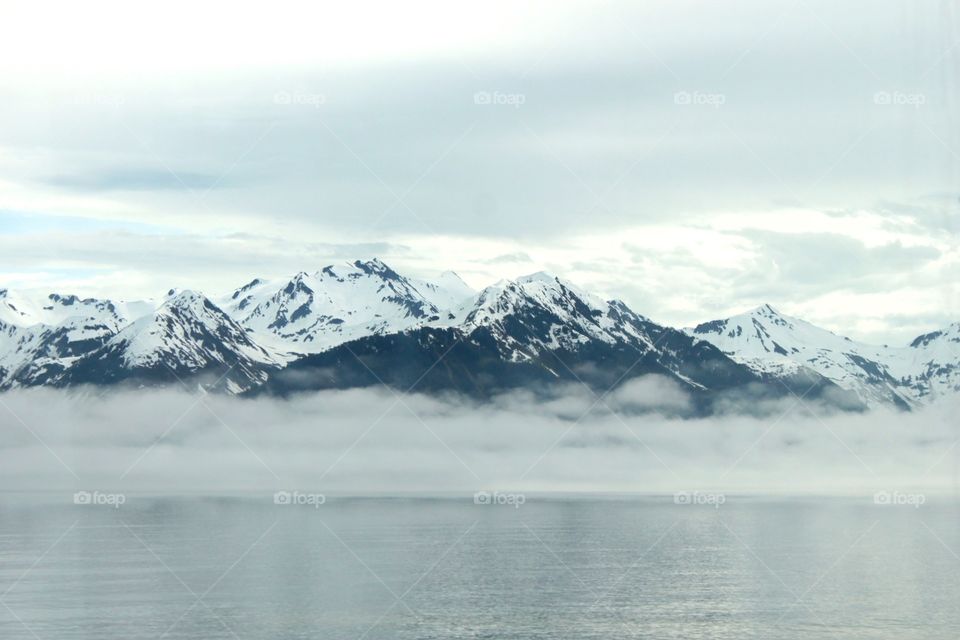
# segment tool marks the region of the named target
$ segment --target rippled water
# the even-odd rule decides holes
[[[674,504],[673,498],[539,498],[529,495],[521,506],[475,505],[472,499],[329,499],[320,507],[274,504],[272,497],[168,498],[127,496],[121,508],[75,504],[58,496],[6,495],[0,505],[0,639],[285,638],[958,638],[960,632],[960,509],[952,499],[930,500],[920,507],[876,505],[869,499],[774,499],[729,497],[721,507]]]

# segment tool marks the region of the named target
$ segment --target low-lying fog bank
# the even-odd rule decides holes
[[[840,413],[793,398],[761,407],[729,398],[724,414],[705,419],[681,419],[688,398],[660,378],[638,379],[600,400],[582,387],[569,387],[547,402],[522,394],[505,395],[484,406],[457,399],[395,394],[385,389],[324,392],[288,399],[242,399],[169,390],[122,392],[28,390],[0,395],[0,481],[5,491],[88,490],[191,492],[298,489],[334,493],[454,492],[478,490],[660,492],[693,491],[854,494],[915,489],[951,494],[958,485],[960,423],[955,416],[960,403],[945,401],[914,413],[880,410],[864,413]]]

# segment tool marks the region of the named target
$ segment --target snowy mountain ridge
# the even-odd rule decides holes
[[[689,334],[711,342],[732,358],[757,371],[772,372],[807,368],[854,392],[868,405],[888,403],[903,407],[919,406],[941,395],[960,392],[960,323],[955,323],[946,329],[919,336],[907,346],[899,347],[868,345],[840,336],[802,320],[781,313],[769,305],[763,305],[746,313],[721,320],[706,322],[687,330]]]
[[[402,331],[427,323],[444,323],[455,319],[449,308],[472,295],[472,291],[454,274],[445,275],[441,283],[434,284],[403,277],[378,259],[330,265],[314,273],[300,272],[290,279],[273,280],[255,279],[218,301],[221,307],[245,327],[253,331],[262,342],[278,350],[299,354],[317,353],[348,341],[367,336]]]
[[[431,282],[402,275],[378,259],[337,263],[280,279],[256,278],[226,294],[209,298],[196,291],[171,289],[165,296],[152,300],[120,301],[58,294],[36,295],[0,288],[0,390],[36,386],[195,383],[236,394],[296,379],[297,389],[370,383],[354,355],[363,354],[362,366],[379,363],[385,376],[416,361],[425,373],[433,363],[427,356],[442,343],[459,358],[434,386],[457,388],[462,378],[486,393],[505,381],[518,386],[565,378],[602,388],[628,376],[656,372],[696,392],[711,393],[741,385],[789,387],[799,395],[806,389],[833,385],[852,394],[865,406],[890,405],[912,408],[960,390],[960,323],[916,337],[910,345],[895,348],[863,345],[766,306],[726,319],[707,322],[682,331],[655,323],[618,300],[604,300],[546,272],[498,282],[477,293],[450,271]]]

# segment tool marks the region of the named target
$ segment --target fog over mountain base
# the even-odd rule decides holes
[[[704,419],[681,418],[688,399],[682,390],[660,377],[635,379],[601,400],[582,387],[569,386],[548,402],[523,393],[503,395],[483,404],[458,398],[395,394],[385,389],[320,392],[284,399],[268,398],[246,399],[170,390],[97,393],[33,389],[8,393],[0,397],[0,481],[7,491],[111,490],[171,493],[298,490],[335,494],[457,493],[478,490],[653,493],[683,491],[854,494],[913,489],[950,493],[957,491],[960,454],[957,402],[943,402],[911,413],[880,409],[865,413],[843,413],[793,398],[762,406],[729,397],[724,414]]]

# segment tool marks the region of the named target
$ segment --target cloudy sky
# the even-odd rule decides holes
[[[4,2],[0,3],[0,286],[137,297],[184,285],[217,294],[258,276],[315,270],[335,260],[375,256],[418,277],[453,268],[475,287],[545,268],[660,321],[682,326],[766,303],[860,339],[896,343],[960,318],[960,130],[957,83],[960,72],[960,7],[946,0],[832,3],[811,0],[739,2],[350,2],[273,2],[269,11],[225,2],[111,3]]]

